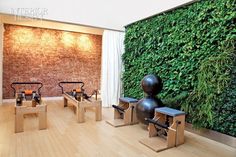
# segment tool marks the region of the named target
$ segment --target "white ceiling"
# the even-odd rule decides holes
[[[57,22],[45,20],[41,20],[26,18],[22,18],[21,16],[20,20],[16,20],[16,17],[12,15],[10,15],[0,14],[0,23],[3,23],[16,25],[20,25],[34,27],[44,28],[60,30],[65,31],[75,32],[79,32],[91,34],[102,35],[104,30],[99,28],[83,26],[74,24],[69,24],[62,22]]]
[[[125,26],[136,21],[140,20],[172,8],[194,1],[195,0],[19,0],[0,0],[0,12],[6,14],[19,14],[28,16],[32,16],[26,11],[35,11],[36,14],[32,15],[38,18],[42,15],[43,19],[58,21],[77,24],[97,27],[123,31]],[[40,14],[44,9],[46,14],[47,15]],[[37,11],[36,8],[40,8]],[[16,12],[18,8],[18,13]]]

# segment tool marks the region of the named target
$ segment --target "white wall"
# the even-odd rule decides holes
[[[55,22],[43,20],[38,20],[34,19],[26,18],[21,17],[20,20],[16,17],[12,15],[8,15],[0,14],[2,21],[2,23],[4,23],[18,25],[29,26],[36,27],[54,29],[66,31],[80,32],[85,33],[101,35],[103,34],[103,29],[90,27],[85,27],[85,26],[69,24],[65,23]]]
[[[9,14],[16,13],[17,8],[41,8],[41,11],[46,8],[46,14],[42,17],[46,19],[74,23],[92,26],[111,29],[118,30],[124,30],[124,26],[131,23],[164,11],[189,2],[194,0],[59,0],[10,0],[0,0],[0,12]],[[21,13],[26,13],[26,10],[23,9]],[[18,9],[18,15],[20,11]]]
[[[2,93],[3,95],[2,88],[2,84],[3,80],[2,82],[3,70],[3,35],[4,29],[1,16],[0,14],[0,106],[2,103]]]

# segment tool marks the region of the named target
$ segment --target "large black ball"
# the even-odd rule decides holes
[[[141,83],[143,91],[149,95],[154,96],[159,93],[162,89],[163,86],[161,78],[158,76],[152,75],[152,74],[150,75],[146,75],[143,79]]]
[[[164,106],[163,105],[161,101],[161,100],[158,99],[153,97],[148,96],[148,97],[141,99],[137,104],[136,109],[136,113],[138,114],[136,114],[138,119],[141,123],[148,124],[145,120],[145,118],[151,118],[151,120],[154,116],[154,112],[155,108],[160,107]]]

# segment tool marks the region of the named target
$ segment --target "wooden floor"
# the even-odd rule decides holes
[[[94,122],[94,114],[90,111],[86,111],[86,122],[81,124],[77,123],[75,115],[71,107],[63,108],[62,101],[47,101],[48,107],[48,129],[39,131],[37,123],[36,116],[30,116],[25,118],[25,132],[14,134],[14,111],[13,104],[5,104],[0,106],[0,157],[236,157],[236,149],[213,141],[185,131],[186,142],[184,145],[161,152],[157,153],[138,142],[138,140],[148,136],[148,132],[140,125],[127,126],[119,128],[115,128],[107,124],[105,120],[110,119],[114,116],[111,108],[103,108],[103,120],[99,122]]]

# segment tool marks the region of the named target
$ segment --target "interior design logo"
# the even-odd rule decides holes
[[[11,8],[11,14],[15,15],[15,21],[26,21],[24,20],[28,21],[31,20],[29,21],[38,20],[42,20],[45,15],[48,15],[48,9],[44,8]]]

